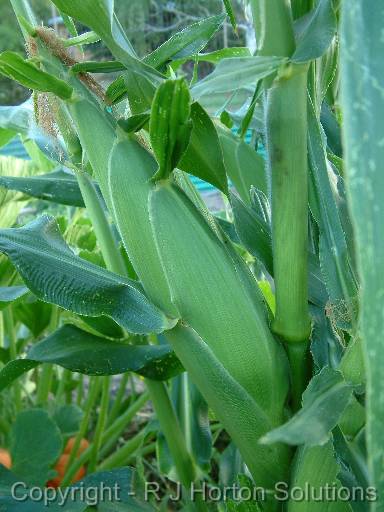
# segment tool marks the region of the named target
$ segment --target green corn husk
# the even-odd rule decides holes
[[[259,438],[271,429],[271,423],[269,419],[252,398],[227,372],[204,341],[197,334],[193,329],[180,324],[166,333],[166,337],[206,400],[215,411],[216,415],[220,420],[236,443],[243,456],[245,461],[255,480],[256,484],[270,490],[276,482],[286,478],[290,456],[290,448],[278,443],[268,446],[257,443]],[[265,510],[274,510],[273,503]]]
[[[170,315],[178,316],[177,309],[172,303],[168,286],[154,242],[148,211],[148,195],[153,186],[149,181],[157,170],[157,164],[153,157],[135,140],[127,139],[116,143],[111,152],[109,164],[109,188],[112,199],[112,211],[127,252],[134,268],[142,283],[146,292],[153,302]]]
[[[242,385],[275,422],[280,420],[282,408],[287,392],[284,360],[281,348],[270,334],[262,304],[257,308],[245,287],[238,269],[228,254],[225,247],[208,225],[194,205],[176,186],[164,181],[157,185],[150,197],[150,218],[156,243],[169,284],[172,298],[178,309],[183,320],[193,327],[235,379]]]

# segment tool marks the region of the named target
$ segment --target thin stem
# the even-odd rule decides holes
[[[105,455],[114,445],[120,435],[138,412],[148,400],[149,394],[144,392],[139,399],[121,416],[102,434],[102,447],[100,455],[101,456]],[[90,446],[74,461],[69,470],[71,475],[75,475],[82,465],[84,465],[90,458],[92,451],[92,447]]]
[[[84,375],[80,374],[79,377],[77,389],[76,404],[80,407],[82,403],[84,394]]]
[[[109,401],[110,387],[111,377],[104,377],[103,382],[102,391],[102,395],[99,414],[94,436],[92,444],[92,450],[88,470],[91,474],[96,470],[99,454],[100,448],[102,444],[102,437],[107,421]]]
[[[68,382],[70,378],[71,374],[70,370],[64,368],[61,374],[61,378],[59,379],[59,383],[55,398],[56,401],[59,402],[65,394],[65,392]]]
[[[142,444],[144,440],[146,435],[145,430],[141,430],[140,432],[130,439],[119,449],[113,453],[100,464],[97,469],[100,470],[108,470],[125,465],[126,465],[132,454],[138,450]]]
[[[9,341],[9,348],[11,360],[17,359],[17,338],[15,330],[13,314],[12,310],[10,306],[9,306],[3,310],[4,331],[8,335]],[[22,399],[20,383],[16,379],[13,384],[15,404],[16,411],[20,411],[22,406]]]
[[[112,233],[111,227],[108,221],[100,199],[94,186],[88,174],[84,172],[78,172],[77,177],[79,185],[85,204],[93,225],[99,245],[108,269],[121,275],[127,274],[123,258],[116,245],[116,241]]]
[[[149,392],[144,392],[126,411],[117,418],[109,428],[107,428],[103,435],[103,439],[101,452],[101,456],[107,454],[109,450],[113,447],[119,437],[127,426],[138,412],[145,404],[149,398]]]
[[[52,385],[52,383],[54,372],[54,368],[53,364],[43,364],[42,367],[41,372],[39,376],[36,400],[38,405],[41,405],[47,403]],[[50,332],[54,331],[57,327],[59,320],[59,308],[56,306],[52,306],[52,310],[49,328]]]
[[[36,402],[38,405],[42,405],[46,403],[48,399],[52,384],[53,376],[54,369],[52,364],[43,364],[39,376],[37,389]]]
[[[102,382],[103,379],[96,377],[90,378],[88,396],[84,408],[84,415],[80,425],[79,431],[76,437],[73,448],[68,461],[65,474],[62,483],[62,487],[68,486],[71,482],[77,471],[73,469],[75,460],[80,446],[81,440],[85,437],[88,430],[91,413],[97,399],[99,395]]]
[[[146,383],[150,393],[152,402],[163,433],[167,442],[181,482],[186,489],[190,488],[191,484],[195,479],[195,470],[193,462],[190,455],[187,450],[185,440],[179,424],[177,416],[165,385],[166,384],[147,379]]]
[[[126,390],[130,374],[127,372],[121,376],[121,380],[119,384],[119,387],[116,394],[114,402],[109,414],[108,420],[108,424],[112,424],[118,415],[120,411]]]

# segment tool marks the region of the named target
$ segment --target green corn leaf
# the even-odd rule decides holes
[[[140,130],[149,122],[150,118],[150,113],[143,113],[141,114],[137,114],[130,117],[126,119],[119,119],[118,124],[125,132],[130,133],[134,133]]]
[[[297,46],[292,58],[294,62],[307,62],[321,57],[327,50],[331,44],[336,33],[337,23],[335,13],[333,9],[332,0],[318,0],[316,7],[301,20],[297,24]]]
[[[344,467],[349,468],[355,478],[356,486],[360,486],[366,490],[369,486],[369,472],[366,464],[361,455],[361,449],[358,445],[358,440],[352,441],[348,440],[343,434],[339,427],[336,427],[333,432],[333,442],[338,460],[343,463]],[[360,507],[359,512],[363,510],[366,512],[367,508],[365,505],[364,509]],[[354,505],[352,510],[355,510]]]
[[[384,177],[382,171],[382,165],[384,157],[384,129],[383,120],[384,104],[383,91],[384,63],[381,57],[384,46],[383,34],[384,16],[384,6],[380,3],[374,7],[361,0],[357,0],[351,5],[345,1],[342,6],[341,48],[342,106],[344,123],[343,138],[346,160],[346,183],[355,236],[358,270],[361,281],[360,314],[360,330],[365,358],[367,377],[367,419],[366,436],[368,451],[368,464],[371,474],[371,480],[377,491],[378,500],[370,509],[378,512],[383,509],[384,489],[383,459],[384,455],[384,431],[382,421],[384,414],[384,382],[382,376],[384,357],[381,335],[384,328],[384,321],[382,313],[382,292],[384,288],[383,249],[383,203]]]
[[[128,71],[124,73],[124,87],[126,87],[126,92],[132,114],[140,114],[151,110],[152,103],[157,89],[154,86],[147,78],[132,72]]]
[[[80,46],[84,44],[91,44],[100,41],[100,37],[94,32],[93,31],[89,31],[80,35],[72,37],[72,38],[62,40],[64,47]]]
[[[286,59],[279,57],[264,57],[259,56],[255,57],[249,57],[227,58],[220,61],[215,69],[212,73],[192,87],[191,92],[194,98],[197,99],[204,95],[234,91],[243,87],[251,86],[255,86],[256,82],[276,72],[279,67],[284,63]]]
[[[12,427],[11,434],[11,440],[12,472],[20,479],[28,484],[44,486],[49,478],[51,472],[50,467],[58,458],[61,453],[63,446],[63,439],[59,429],[53,420],[49,417],[47,412],[41,409],[30,409],[19,413]]]
[[[271,237],[271,230],[270,226],[262,216],[253,209],[246,205],[232,193],[231,198],[231,203],[236,231],[242,243],[250,253],[258,259],[265,267],[268,272],[273,276],[272,240]]]
[[[326,135],[327,142],[327,146],[332,153],[338,157],[342,159],[343,153],[341,137],[341,130],[338,122],[335,115],[326,101],[323,101],[321,109],[321,124],[323,128]]]
[[[232,0],[223,0],[224,5],[228,16],[232,25],[233,28],[236,32],[237,28],[237,27],[235,15],[232,3]]]
[[[0,230],[0,251],[6,253],[20,273],[28,288],[43,301],[53,303],[73,312],[87,316],[108,315],[128,331],[139,334],[159,332],[175,324],[146,299],[136,282],[119,276],[86,261],[75,255],[65,243],[53,218],[42,217],[21,228]]]
[[[96,32],[107,46],[116,59],[122,63],[127,68],[132,69],[149,77],[156,83],[161,79],[161,75],[152,68],[139,60],[135,52],[114,12],[114,0],[83,0],[79,2],[76,0],[53,0],[53,2],[63,13],[76,19]]]
[[[95,61],[84,61],[76,64],[71,67],[71,71],[74,73],[86,73],[84,72],[93,73],[113,73],[126,70],[125,66],[121,63],[117,61],[105,61],[101,62]]]
[[[189,60],[193,60],[195,62],[208,62],[216,65],[222,60],[228,58],[251,57],[250,49],[246,47],[234,47],[232,48],[224,48],[210,52],[206,53],[199,53],[195,55],[187,57],[174,60],[172,64],[172,68],[176,68]]]
[[[166,338],[172,346],[175,352],[204,397],[237,445],[255,480],[260,485],[269,488],[277,481],[285,477],[287,449],[282,446],[264,446],[258,443],[258,439],[262,436],[270,423],[265,414],[247,392],[230,374],[220,362],[215,354],[193,329],[179,325],[166,333]]]
[[[118,103],[127,97],[127,87],[125,84],[124,76],[120,76],[109,85],[106,91],[106,97],[111,104],[115,104]]]
[[[220,27],[225,19],[225,15],[220,15],[208,17],[187,27],[174,35],[150,54],[144,58],[144,62],[155,68],[159,68],[171,60],[182,59],[196,55],[203,49]]]
[[[207,112],[203,109],[199,103],[194,102],[191,107],[191,118],[193,125],[189,145],[178,165],[180,169],[202,179],[210,183],[226,194],[228,191],[226,171],[224,165],[223,156],[217,132],[215,126]]]
[[[342,348],[339,340],[335,334],[332,324],[325,311],[325,303],[310,307],[310,312],[313,324],[313,327],[311,335],[311,352],[316,370],[320,370],[324,367],[328,366],[332,368],[336,368],[339,366],[342,355]]]
[[[221,126],[218,130],[223,153],[225,166],[228,176],[234,185],[242,200],[246,204],[250,204],[250,191],[252,186],[267,195],[267,180],[264,158],[241,139],[226,129]]]
[[[84,202],[75,176],[66,169],[58,169],[43,175],[27,177],[7,176],[0,176],[0,186],[10,190],[15,190],[33,197],[65,205],[84,207]]]
[[[228,251],[227,244],[223,243],[213,231],[199,211],[184,193],[175,186],[160,181],[157,186],[151,193],[149,201],[149,211],[153,234],[164,271],[170,287],[172,299],[178,310],[182,319],[197,331],[226,369],[245,389],[271,417],[279,416],[286,391],[286,377],[283,356],[278,345],[272,337],[266,322],[264,306],[258,293],[257,283],[251,278],[246,280],[238,263]],[[281,372],[281,377],[276,377],[276,367]],[[274,375],[273,383],[268,375]],[[276,359],[282,361],[276,366]],[[236,310],[231,306],[236,303]],[[237,347],[235,352],[233,346]]]
[[[340,470],[340,466],[336,459],[332,443],[328,442],[326,445],[322,446],[309,447],[305,446],[299,447],[293,462],[291,481],[291,489],[298,488],[303,490],[308,489],[312,490],[313,496],[309,494],[308,499],[300,500],[292,498],[288,501],[287,508],[287,512],[351,512],[351,506],[348,502],[344,502],[339,500],[315,500],[326,487],[337,489],[341,487],[338,477]],[[283,488],[280,497],[286,497],[287,488]]]
[[[157,90],[152,104],[149,128],[150,138],[152,148],[159,166],[158,170],[153,178],[155,180],[166,179],[177,165],[185,152],[190,140],[192,125],[190,118],[191,112],[191,99],[187,83],[183,78],[176,80],[168,80],[161,85]]]
[[[351,398],[352,392],[352,387],[344,379],[341,373],[326,367],[321,372],[312,379],[303,395],[302,402],[302,409],[297,412],[287,423],[273,430],[265,435],[261,440],[262,443],[268,444],[278,442],[282,442],[293,445],[297,445],[304,444],[308,446],[324,445],[329,439],[331,430],[336,426],[342,414],[346,408]]]
[[[131,371],[154,380],[168,380],[183,371],[182,366],[169,345],[131,345],[127,343],[114,341],[91,334],[72,325],[66,324],[32,347],[27,354],[26,359],[17,359],[9,362],[0,372],[0,392],[25,373],[43,363],[56,364],[72,371],[91,376],[115,375]],[[89,353],[93,353],[90,359]]]
[[[43,340],[33,346],[26,355],[28,359],[42,363],[53,363],[73,371],[88,375],[114,375],[131,371],[155,380],[167,380],[184,370],[169,345],[132,345],[99,337],[84,331],[72,325],[67,324],[60,328]],[[92,352],[92,358],[88,357]]]
[[[0,311],[9,305],[9,304],[17,302],[19,300],[29,293],[29,289],[24,286],[11,286],[7,287],[0,287]]]
[[[51,92],[65,100],[69,99],[72,95],[73,89],[65,82],[41,70],[32,63],[27,61],[20,55],[14,52],[6,51],[0,54],[0,73],[18,82],[22,85],[28,88],[39,91],[47,92]]]
[[[9,362],[1,369],[0,374],[0,392],[4,389],[17,379],[27,372],[37,367],[39,364],[38,362],[27,359],[16,359]]]
[[[317,222],[320,232],[320,262],[324,279],[331,302],[337,307],[344,307],[349,316],[350,321],[354,313],[353,301],[357,293],[356,285],[344,232],[342,226],[339,212],[329,178],[325,149],[322,136],[321,127],[316,117],[313,106],[308,104],[308,147],[310,170],[310,190],[312,190],[312,198],[310,202],[312,213]]]

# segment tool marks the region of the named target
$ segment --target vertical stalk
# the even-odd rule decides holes
[[[191,458],[186,448],[186,443],[177,418],[176,413],[165,386],[159,386],[158,382],[147,379],[146,382],[154,408],[170,450],[177,470],[178,476],[183,486],[188,490],[195,477],[195,469]]]
[[[111,424],[115,420],[119,413],[121,408],[124,396],[127,386],[130,374],[128,372],[122,375],[118,390],[117,391],[113,405],[111,408],[108,418],[108,424]]]
[[[307,155],[307,65],[294,66],[290,75],[276,79],[268,94],[266,115],[268,152],[272,183],[272,232],[276,297],[276,313],[273,325],[273,330],[288,342],[303,342],[308,338],[310,327],[308,311],[308,272],[307,268],[308,248],[308,230]]]
[[[271,177],[273,261],[276,297],[276,313],[272,328],[285,341],[292,372],[292,399],[294,410],[300,406],[301,394],[305,387],[308,375],[307,352],[310,323],[308,307],[308,270],[307,266],[308,250],[307,118],[307,86],[308,66],[292,64],[276,77],[266,95],[266,132],[268,155],[268,164]],[[260,43],[259,54],[266,55],[291,56],[295,49],[292,16],[288,1],[284,0],[253,0],[253,9],[256,29],[260,34]]]
[[[9,337],[9,348],[11,360],[17,359],[17,339],[15,331],[13,313],[10,305],[2,312],[3,317],[4,331]],[[15,404],[16,411],[20,411],[22,406],[22,400],[20,383],[16,380],[13,385]]]
[[[67,464],[65,474],[61,486],[64,487],[68,486],[77,472],[73,470],[73,465],[75,461],[77,453],[79,449],[82,437],[84,438],[88,430],[91,413],[94,406],[99,395],[102,381],[101,377],[92,377],[89,382],[89,387],[88,396],[84,408],[84,415],[82,419],[78,433],[75,440],[74,445]]]
[[[37,391],[37,404],[40,405],[44,404],[48,401],[49,393],[51,389],[54,371],[54,364],[43,364],[39,377]],[[54,331],[57,327],[59,319],[59,308],[56,306],[52,306],[52,311],[50,323],[49,328],[49,332]]]
[[[43,405],[48,401],[49,393],[51,388],[53,377],[53,364],[43,364],[39,376],[37,389],[36,402],[39,405]]]
[[[127,275],[123,258],[116,245],[116,241],[112,233],[110,225],[106,217],[106,213],[103,208],[97,194],[97,192],[88,174],[84,172],[77,172],[77,178],[79,185],[85,204],[93,225],[97,239],[108,269],[122,275]]]
[[[99,453],[102,442],[102,436],[106,425],[108,413],[109,399],[111,377],[103,377],[102,395],[100,409],[97,422],[94,436],[92,444],[92,448],[90,460],[89,464],[88,469],[90,473],[94,472],[96,469],[99,456]]]

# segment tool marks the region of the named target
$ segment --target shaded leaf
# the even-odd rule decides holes
[[[169,345],[132,345],[122,342],[114,341],[96,336],[71,325],[67,324],[60,328],[43,340],[32,346],[27,355],[28,359],[42,363],[55,363],[72,371],[89,375],[113,375],[132,371],[155,380],[166,380],[182,371],[182,367]]]
[[[148,122],[150,118],[150,113],[143,113],[141,114],[137,114],[130,117],[126,119],[122,119],[118,120],[118,124],[125,132],[129,133],[133,133],[138,131],[142,129]]]
[[[191,107],[191,118],[193,125],[189,144],[178,166],[182,170],[210,183],[226,194],[228,189],[226,171],[224,165],[223,156],[219,139],[215,126],[207,112],[203,109],[199,103],[194,102]]]
[[[74,64],[71,68],[71,71],[75,73],[82,73],[86,72],[91,73],[114,73],[119,71],[123,71],[126,69],[124,65],[117,61],[104,61],[100,62],[96,61],[85,61]]]
[[[312,213],[319,227],[320,233],[320,263],[328,293],[332,303],[336,306],[345,305],[345,309],[349,310],[349,315],[353,314],[353,300],[357,293],[356,284],[346,241],[328,171],[325,149],[321,130],[321,126],[316,117],[313,105],[309,103],[308,108],[308,149],[310,169],[310,186],[311,194],[310,205]]]
[[[272,240],[271,237],[271,228],[264,218],[253,209],[244,204],[239,198],[232,194],[231,197],[231,203],[236,231],[241,241],[245,248],[263,264],[268,272],[273,276]]]
[[[329,439],[331,430],[335,427],[348,404],[351,398],[352,388],[343,378],[342,373],[325,367],[320,373],[313,377],[303,395],[302,402],[302,408],[285,424],[267,433],[259,442],[267,444],[281,442],[293,445],[297,445],[304,444],[308,446],[324,445]]]
[[[53,218],[42,217],[21,228],[0,230],[0,250],[7,254],[20,273],[27,286],[38,297],[46,302],[51,302],[76,313],[88,316],[108,315],[129,331],[139,334],[154,332],[161,332],[174,324],[159,310],[148,301],[135,281],[129,280],[86,261],[75,255],[65,243]]]
[[[337,23],[331,0],[318,0],[316,7],[301,20],[299,26],[299,33],[297,39],[297,47],[291,59],[295,62],[304,62],[316,59],[322,56],[328,49],[336,33]]]
[[[17,301],[26,295],[30,291],[24,286],[10,286],[8,287],[0,287],[0,311],[6,307],[11,303]]]
[[[15,359],[6,364],[0,371],[0,392],[12,383],[12,382],[21,376],[28,371],[37,367],[39,363],[28,359]]]
[[[54,171],[43,175],[27,177],[0,176],[0,186],[12,190],[16,190],[37,198],[57,203],[66,205],[84,207],[84,203],[75,175],[64,169],[58,169]]]
[[[226,11],[231,23],[234,30],[236,31],[237,28],[235,16],[232,3],[232,0],[223,0]]]
[[[76,434],[79,430],[81,421],[84,415],[84,411],[78,406],[74,404],[67,404],[58,406],[54,413],[53,418],[60,430],[63,435],[72,435]]]
[[[250,205],[250,191],[252,186],[267,195],[267,181],[265,163],[263,157],[241,139],[223,127],[218,128],[220,141],[223,153],[225,167],[229,178],[232,182],[244,203]]]
[[[49,417],[47,412],[41,409],[29,409],[19,413],[12,427],[11,434],[11,442],[12,472],[22,480],[30,484],[44,486],[50,475],[50,466],[54,463],[61,453],[63,445],[63,440],[60,431],[54,421]]]
[[[351,512],[350,504],[340,499],[332,500],[320,500],[316,498],[327,488],[336,488],[336,499],[341,484],[337,479],[340,469],[339,463],[336,459],[332,443],[328,441],[327,445],[311,447],[305,446],[300,446],[297,451],[293,463],[291,473],[291,489],[296,488],[303,490],[310,489],[308,499],[298,500],[292,496],[288,503],[287,508],[288,512],[328,512]]]
[[[43,71],[30,62],[26,61],[22,56],[14,52],[6,51],[0,54],[0,73],[18,82],[22,85],[28,88],[39,91],[47,92],[51,92],[65,100],[70,98],[74,89],[65,82]]]

